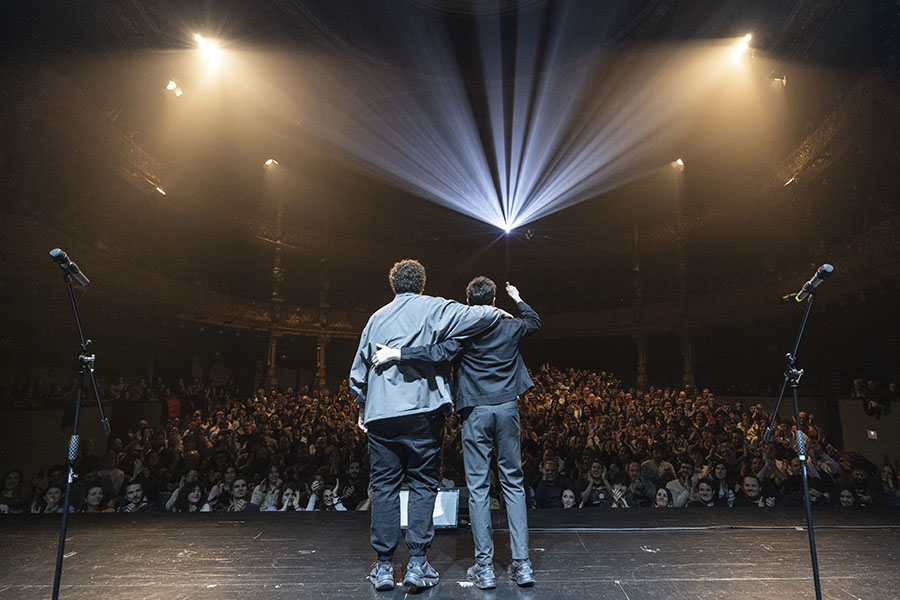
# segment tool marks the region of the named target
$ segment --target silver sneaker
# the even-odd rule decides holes
[[[420,564],[409,563],[403,581],[403,585],[411,589],[413,593],[435,586],[439,580],[439,573],[426,561]]]
[[[467,569],[466,576],[467,580],[473,583],[480,589],[492,589],[496,587],[496,582],[493,565],[482,565],[476,564]]]
[[[369,575],[369,579],[377,591],[386,591],[394,589],[395,585],[393,575],[393,567],[391,563],[375,562]]]
[[[510,579],[514,581],[519,587],[529,587],[535,584],[535,580],[531,563],[529,559],[526,559],[522,561],[514,561],[510,565],[507,571]]]

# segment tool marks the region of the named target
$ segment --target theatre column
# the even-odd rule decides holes
[[[695,380],[693,368],[693,362],[694,358],[693,353],[693,342],[691,334],[689,330],[686,329],[681,332],[683,360],[683,386],[688,387],[695,388]]]
[[[317,368],[314,383],[315,389],[324,389],[326,386],[326,345],[330,340],[330,336],[321,335],[317,337],[316,356],[316,362]]]
[[[637,369],[636,388],[640,391],[648,391],[649,385],[647,371],[646,342],[646,336],[643,332],[635,335],[636,346],[637,350]]]
[[[278,342],[282,334],[279,331],[272,329],[269,334],[267,349],[266,366],[266,377],[265,381],[267,390],[277,387],[277,348]]]

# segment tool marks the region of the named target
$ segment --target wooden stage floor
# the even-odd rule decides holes
[[[468,529],[439,530],[428,557],[441,574],[440,585],[417,596],[421,598],[462,599],[473,598],[510,599],[748,599],[815,598],[803,510],[732,509],[711,511],[649,509],[634,511],[530,511],[530,549],[538,584],[522,590],[500,575],[510,559],[503,514],[496,515],[495,541],[498,588],[484,593],[465,581],[465,571],[472,561],[472,542]],[[368,513],[259,513],[236,515],[213,514],[73,515],[70,524],[60,597],[71,599],[162,599],[405,598],[405,589],[376,593],[365,577],[375,556],[368,543]],[[900,511],[876,512],[819,508],[814,514],[823,597],[835,600],[900,599]],[[47,599],[51,595],[59,517],[21,515],[0,517],[0,599]],[[407,557],[402,548],[395,557],[395,579],[401,580]]]

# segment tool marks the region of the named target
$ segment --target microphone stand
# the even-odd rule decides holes
[[[53,600],[58,600],[70,505],[70,496],[73,479],[77,476],[74,469],[74,464],[77,458],[79,441],[78,429],[83,388],[86,374],[89,374],[92,386],[99,410],[101,420],[106,436],[110,435],[110,426],[104,412],[94,374],[94,367],[95,355],[87,353],[91,340],[85,339],[69,272],[63,266],[64,274],[64,280],[73,311],[80,340],[81,351],[78,358],[80,367],[75,397],[75,406],[73,430],[70,440],[67,460],[68,470],[60,529],[52,595]]]
[[[797,388],[805,370],[797,368],[796,363],[797,352],[809,317],[815,296],[815,291],[810,291],[807,306],[792,353],[786,354],[788,364],[785,371],[784,381],[768,427],[765,433],[763,443],[767,444],[771,437],[786,388],[789,384],[792,391],[796,426],[796,442],[798,455],[802,470],[803,491],[815,593],[816,600],[822,599],[812,514],[807,471],[807,459],[805,445],[805,436],[800,427],[800,415]]]

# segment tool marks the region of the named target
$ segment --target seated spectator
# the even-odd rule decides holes
[[[25,483],[22,471],[18,469],[9,470],[4,476],[3,481],[3,489],[0,493],[0,513],[9,514],[17,514],[24,513],[29,506],[32,498],[32,491],[29,486]]]
[[[654,508],[668,508],[675,507],[672,494],[668,487],[662,487],[657,490],[655,497]]]
[[[155,506],[146,498],[143,486],[139,481],[132,481],[125,486],[124,498],[118,509],[118,512],[130,512],[134,513],[145,512],[149,512],[155,510]]]
[[[363,475],[360,461],[356,460],[351,460],[348,464],[344,480],[345,482],[341,495],[341,501],[344,506],[351,510],[355,509],[360,503],[366,499],[366,491],[368,483],[367,477]],[[448,467],[444,469],[444,476],[453,480],[454,469]],[[450,487],[456,487],[452,485]]]
[[[282,481],[280,477],[280,470],[276,465],[271,465],[266,472],[266,477],[253,491],[250,502],[259,506],[259,510],[267,510],[271,507],[277,507],[279,498],[281,494]]]
[[[279,500],[278,507],[272,506],[265,510],[272,511],[301,511],[305,509],[299,505],[300,492],[296,490],[299,488],[296,483],[286,483],[283,487]]]
[[[51,484],[46,489],[43,494],[32,503],[31,510],[32,513],[43,513],[45,514],[62,513],[63,489],[55,484]],[[70,506],[70,512],[74,512],[74,507]]]
[[[676,478],[674,468],[670,462],[665,459],[665,446],[659,441],[653,443],[650,448],[651,458],[644,461],[641,465],[642,475],[643,479],[652,482],[656,488],[663,486],[670,480]]]
[[[87,493],[86,493],[83,512],[88,513],[108,513],[115,512],[114,504],[105,490],[103,486],[95,482],[88,485]]]
[[[703,478],[698,482],[697,487],[698,499],[690,501],[686,506],[690,508],[711,508],[727,506],[727,501],[722,501],[717,497],[715,488],[716,484],[711,480],[707,478]]]
[[[562,507],[562,492],[566,489],[573,489],[574,487],[567,477],[559,475],[559,466],[557,460],[551,459],[543,462],[543,477],[535,491],[535,503],[537,508],[558,508]]]
[[[627,472],[630,478],[631,482],[629,486],[629,491],[636,507],[650,507],[655,500],[656,489],[652,482],[644,480],[642,475],[642,471],[638,462],[633,461],[627,464]]]
[[[839,506],[846,508],[851,507],[857,506],[858,504],[856,496],[854,489],[849,487],[841,488],[838,495],[839,501]]]
[[[713,482],[717,502],[724,503],[729,507],[733,506],[735,499],[735,490],[739,489],[736,481],[732,475],[732,471],[725,462],[717,462],[712,471],[712,477],[709,477],[709,468],[705,469],[702,476],[710,478]]]
[[[602,461],[596,459],[592,461],[591,466],[585,475],[580,492],[580,507],[602,506],[607,498],[609,485],[606,479],[607,473]]]
[[[734,506],[739,507],[753,506],[758,507],[773,507],[776,503],[776,499],[774,495],[764,496],[762,486],[759,479],[753,475],[747,475],[743,478],[742,493],[735,498]]]
[[[689,501],[698,499],[697,492],[694,481],[694,463],[687,457],[683,457],[679,462],[678,477],[665,484],[670,494],[674,507],[684,507]]]
[[[199,483],[191,483],[179,488],[172,496],[165,507],[172,512],[201,512],[204,506],[202,502],[203,496],[203,492]]]
[[[838,483],[839,489],[852,489],[855,499],[855,504],[859,506],[885,505],[887,503],[884,493],[882,480],[871,473],[872,465],[866,459],[858,458],[852,462],[852,469],[849,477],[843,477]]]
[[[249,487],[246,479],[242,476],[235,479],[233,484],[229,502],[227,506],[223,510],[230,512],[255,512],[259,511],[259,506],[249,502]]]
[[[621,472],[614,475],[609,482],[612,485],[608,489],[608,494],[605,506],[612,508],[632,508],[634,504],[633,498],[631,498],[628,488],[631,482],[629,477],[626,472]]]

